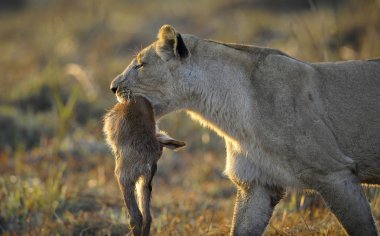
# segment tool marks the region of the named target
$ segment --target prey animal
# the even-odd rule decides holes
[[[142,97],[136,97],[133,99],[128,99],[116,104],[104,117],[104,125],[103,129],[106,139],[112,150],[115,156],[115,175],[124,198],[125,204],[130,217],[130,226],[134,236],[149,235],[151,222],[150,203],[152,187],[152,180],[157,169],[157,162],[162,154],[163,147],[167,147],[171,149],[178,149],[186,144],[181,141],[175,140],[164,133],[158,131],[155,121],[152,107],[148,100]],[[135,197],[138,196],[138,201]]]

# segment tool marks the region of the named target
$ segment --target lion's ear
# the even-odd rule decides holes
[[[187,58],[189,54],[188,50],[181,36],[181,34],[177,33],[173,27],[169,25],[163,25],[159,31],[158,36],[158,40],[156,46],[156,50],[159,56],[165,61],[167,61],[174,57],[174,58],[178,58],[183,59]]]

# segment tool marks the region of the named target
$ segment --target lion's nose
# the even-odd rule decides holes
[[[116,87],[112,87],[110,88],[113,93],[115,94],[116,93],[118,88]]]
[[[112,81],[110,85],[110,87],[111,91],[115,94],[117,91],[121,81],[122,81],[124,76],[125,75],[121,74],[117,76],[116,76]]]

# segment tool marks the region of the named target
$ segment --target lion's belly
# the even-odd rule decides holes
[[[345,154],[353,158],[363,156],[370,156],[380,158],[380,62],[356,61],[350,62],[317,64],[316,67],[320,74],[320,91],[324,102],[326,114],[326,122],[330,127],[334,134],[340,147]]]

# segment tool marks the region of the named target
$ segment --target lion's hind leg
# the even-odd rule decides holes
[[[358,171],[357,164],[351,157],[345,155],[340,149],[334,135],[334,131],[327,126],[323,121],[317,119],[308,131],[310,139],[302,138],[308,142],[300,143],[298,147],[300,158],[304,161],[299,173],[300,179],[304,184],[318,191],[322,196],[327,204],[350,235],[377,235],[377,229],[371,211],[369,204],[365,196],[357,174]]]
[[[364,194],[363,190],[357,177],[350,173],[340,172],[330,174],[317,184],[316,188],[323,197],[325,201],[344,227],[349,235],[378,235],[377,230],[371,211],[369,204]]]

